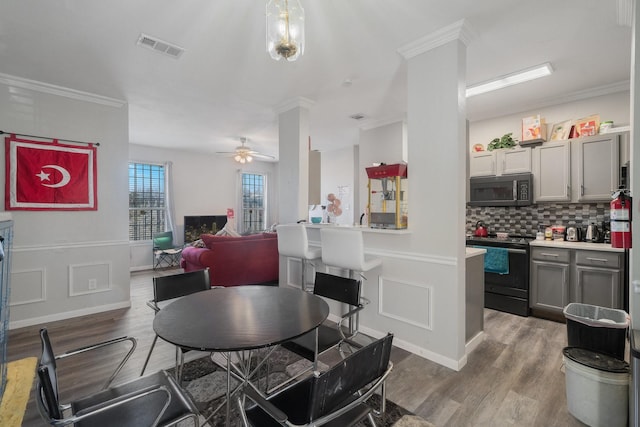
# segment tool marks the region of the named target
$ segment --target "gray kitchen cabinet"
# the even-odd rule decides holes
[[[574,272],[571,288],[571,302],[575,302],[617,309],[622,308],[623,296],[623,286],[622,282],[623,274],[623,254],[611,252],[576,250]]]
[[[610,201],[612,192],[619,186],[619,134],[605,134],[595,136],[576,139],[574,143],[577,144],[578,158],[578,185],[576,189],[579,193],[577,200],[581,202],[602,201]]]
[[[516,147],[516,148],[493,150],[494,151],[472,152],[470,155],[470,177],[483,176],[489,176],[531,172],[531,147]]]
[[[533,170],[535,203],[542,202],[565,202],[571,200],[570,173],[570,141],[561,141],[555,142],[545,143],[533,149]]]
[[[532,248],[531,257],[530,306],[533,309],[540,309],[550,312],[561,313],[565,305],[569,303],[570,289],[570,265],[571,253],[569,249],[548,248],[543,247],[541,248]]]

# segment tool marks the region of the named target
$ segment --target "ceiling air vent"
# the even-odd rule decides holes
[[[141,34],[138,39],[137,43],[138,45],[155,51],[177,59],[184,53],[184,49],[180,47],[150,36],[143,34]]]

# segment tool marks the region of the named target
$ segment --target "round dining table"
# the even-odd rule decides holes
[[[227,361],[226,424],[230,423],[230,405],[231,391],[230,379],[232,375],[244,382],[249,382],[254,371],[250,368],[250,355],[252,350],[273,346],[298,337],[314,330],[328,317],[329,307],[326,301],[317,296],[299,289],[274,286],[249,286],[216,288],[181,297],[161,309],[154,317],[153,328],[157,335],[164,340],[182,348],[217,353],[225,353]],[[231,353],[236,353],[241,361],[237,364],[231,362]]]
[[[274,286],[236,286],[238,287],[218,288],[181,297],[160,310],[154,318],[153,329],[160,338],[179,347],[195,350],[217,352],[230,352],[268,347],[299,337],[319,326],[329,315],[329,306],[322,298],[299,289]]]

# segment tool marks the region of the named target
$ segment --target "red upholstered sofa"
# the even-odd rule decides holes
[[[182,251],[181,266],[186,272],[198,270],[210,267],[211,286],[235,286],[251,284],[277,283],[279,276],[279,257],[276,233],[261,233],[242,237],[217,236],[206,234],[200,235],[205,247],[187,247]]]

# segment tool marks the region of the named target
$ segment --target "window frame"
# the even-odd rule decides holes
[[[269,186],[268,184],[269,178],[267,173],[263,172],[240,170],[239,173],[239,213],[237,223],[239,233],[256,232],[260,232],[267,229],[268,211],[268,191]],[[262,214],[261,223],[259,229],[252,228],[252,223],[245,220],[245,213],[246,209],[257,209],[253,207],[245,208],[245,175],[258,176],[262,178],[262,191],[261,195],[262,201],[262,206],[256,208],[261,210]]]
[[[129,160],[128,167],[129,203],[128,207],[129,215],[128,233],[130,242],[151,242],[154,234],[165,231],[167,222],[166,189],[166,166],[162,163],[145,161]],[[138,167],[148,168],[149,182],[144,183],[143,187],[140,191],[136,191],[136,172],[132,177],[132,166],[135,170]],[[138,225],[137,231],[132,221],[132,213],[135,211],[147,211],[151,212],[151,218],[148,224]],[[132,205],[132,195],[137,193],[142,195],[143,199],[148,199],[142,203],[152,203],[148,206],[136,206]],[[155,178],[152,176],[161,172],[161,176]],[[158,195],[153,196],[154,190]],[[154,202],[159,205],[153,206]],[[140,170],[140,175],[144,172]],[[146,179],[145,176],[140,179]],[[155,181],[155,188],[153,181]]]

